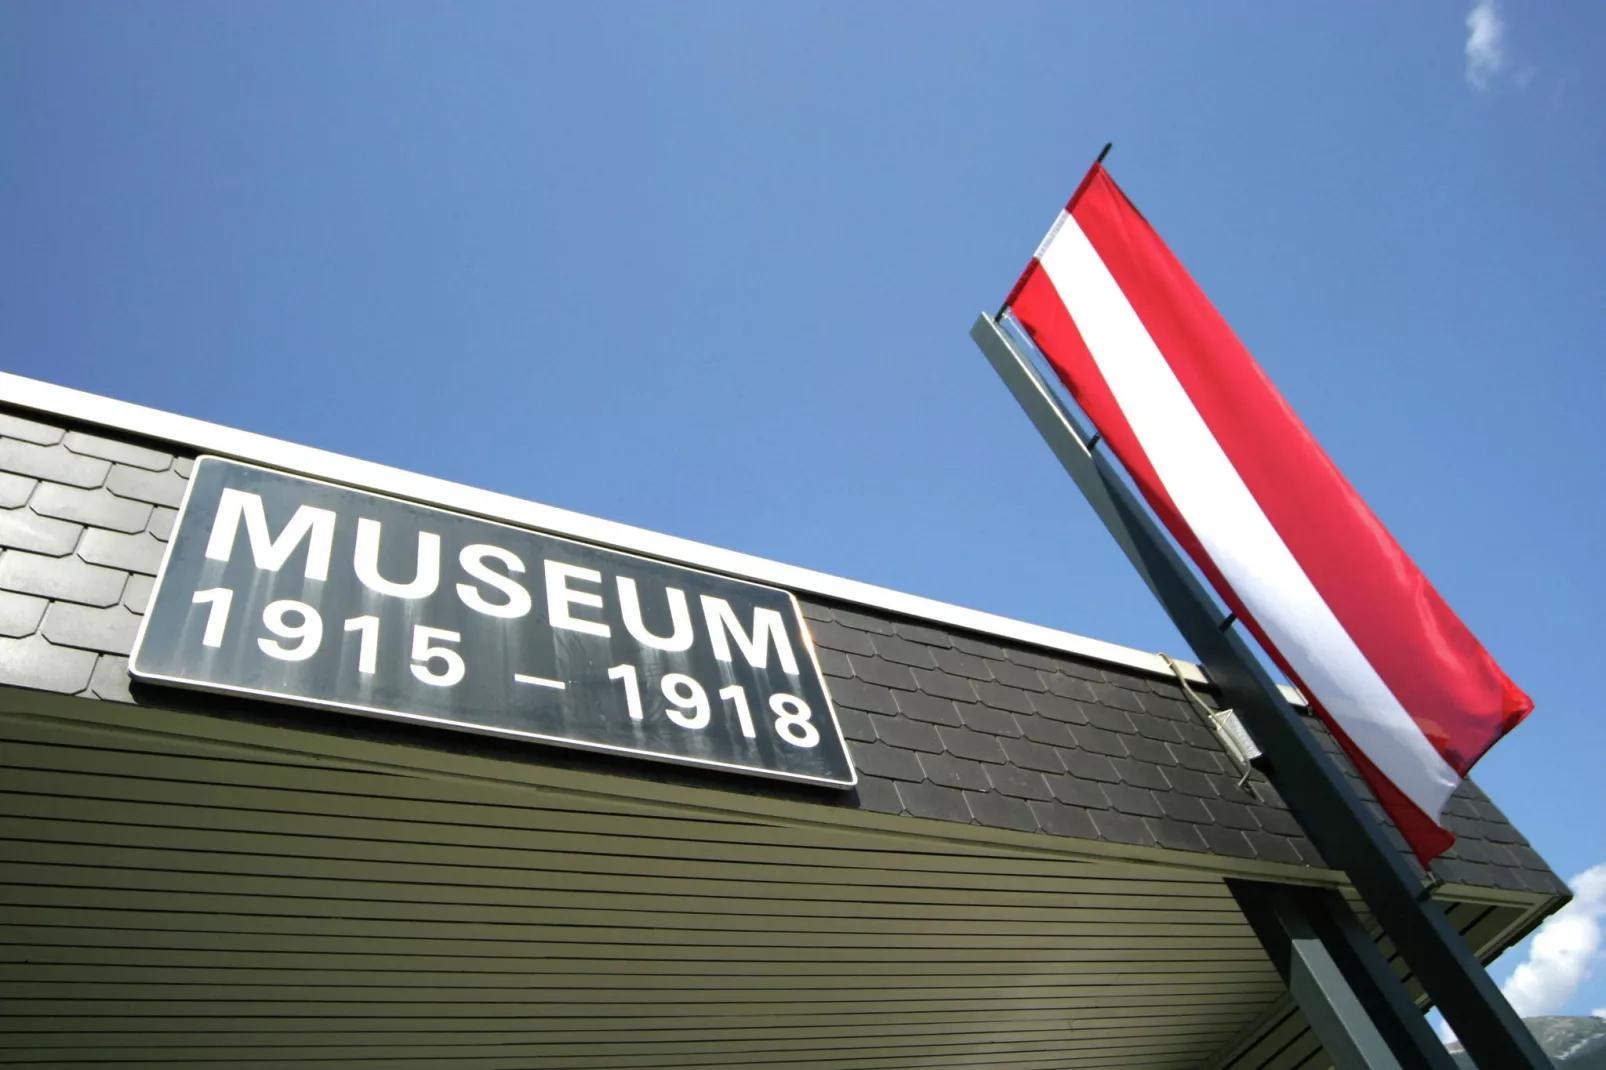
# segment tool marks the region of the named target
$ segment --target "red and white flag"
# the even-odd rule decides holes
[[[1428,582],[1319,445],[1185,269],[1099,164],[1095,164],[1053,226],[1006,302],[1131,475],[1150,505],[1229,605],[1322,715],[1424,864],[1455,842],[1439,820],[1449,796],[1473,764],[1532,709],[1532,702],[1505,674]]]

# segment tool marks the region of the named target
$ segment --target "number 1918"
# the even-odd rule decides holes
[[[679,673],[667,673],[661,680],[660,689],[668,704],[666,715],[673,723],[685,729],[700,730],[708,726],[712,717],[712,706],[706,690],[695,678]],[[776,717],[775,730],[789,744],[804,749],[816,747],[820,740],[818,728],[811,722],[812,710],[800,697],[786,693],[771,695],[768,705]],[[621,681],[624,687],[627,712],[632,721],[643,721],[645,716],[638,674],[635,665],[625,663],[608,669],[608,678]],[[720,689],[717,696],[731,705],[744,738],[756,739],[756,730],[745,689],[738,683]]]

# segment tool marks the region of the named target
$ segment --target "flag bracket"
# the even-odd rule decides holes
[[[971,336],[1173,621],[1226,705],[1237,711],[1264,754],[1262,767],[1328,865],[1343,870],[1481,1070],[1550,1070],[1551,1064],[1443,909],[1434,900],[1421,898],[1422,874],[1393,844],[1237,630],[1220,628],[1221,610],[1106,455],[1089,449],[1090,436],[1043,378],[1017,342],[992,316],[982,313],[971,328]],[[1372,972],[1389,968],[1374,944],[1358,949]]]

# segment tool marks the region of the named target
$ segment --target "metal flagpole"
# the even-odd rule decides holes
[[[1264,753],[1258,763],[1289,804],[1326,862],[1345,871],[1379,923],[1429,993],[1479,1070],[1551,1070],[1551,1063],[1449,919],[1326,754],[1240,634],[1229,623],[1150,514],[1062,403],[1009,334],[984,312],[972,326],[971,335],[1171,617],[1227,705],[1235,709]],[[1443,1047],[1433,1040],[1437,1053],[1422,1050],[1421,1036],[1432,1036],[1418,1012],[1415,1025],[1404,1023],[1413,1051],[1394,1050],[1402,1066],[1439,1066]],[[1390,1036],[1392,1045],[1405,1044],[1398,1028]]]

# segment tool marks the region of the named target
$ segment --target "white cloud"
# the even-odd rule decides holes
[[[1606,955],[1606,862],[1584,871],[1568,882],[1574,893],[1574,899],[1540,926],[1530,942],[1528,955],[1502,986],[1502,991],[1521,1018],[1550,1015],[1559,1012]],[[1456,1040],[1454,1033],[1436,1009],[1432,1015],[1436,1032],[1447,1044]],[[1606,1018],[1606,1006],[1590,1012],[1592,1016]]]
[[[1468,35],[1465,46],[1467,80],[1477,89],[1486,89],[1495,75],[1505,66],[1505,26],[1496,9],[1494,0],[1476,0],[1466,19]]]
[[[1602,956],[1606,920],[1606,864],[1599,864],[1577,875],[1570,882],[1575,899],[1543,924],[1533,938],[1527,959],[1520,964],[1501,988],[1521,1017],[1552,1015],[1561,1009],[1590,975]]]

